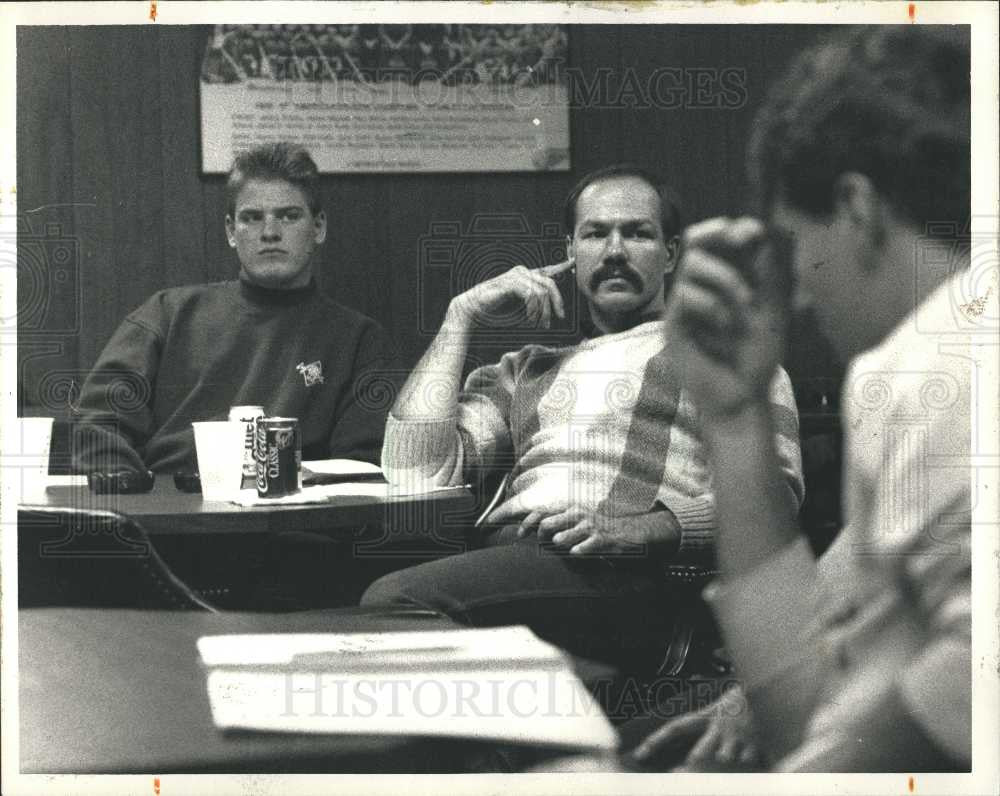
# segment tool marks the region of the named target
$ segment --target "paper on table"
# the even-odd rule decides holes
[[[617,735],[588,691],[568,667],[561,669],[522,669],[511,671],[478,669],[418,672],[288,672],[218,669],[208,673],[208,691],[213,720],[219,729],[308,734],[346,734],[462,737],[593,750],[614,750],[618,744]]]
[[[214,721],[219,728],[285,732],[456,736],[595,749],[614,749],[618,738],[596,703],[571,670],[561,651],[537,638],[527,627],[390,633],[249,635],[202,637],[197,645],[208,674],[208,691]]]
[[[522,662],[537,664],[545,662],[564,663],[566,658],[558,648],[541,640],[525,626],[431,631],[332,634],[262,634],[207,636],[199,639],[197,645],[203,664],[209,667],[285,666],[305,659],[318,660],[321,655],[325,670],[352,668],[360,662],[364,665],[410,666],[415,657],[447,665],[483,661],[493,664],[500,662],[506,667]]]
[[[346,482],[342,483],[317,485],[305,487],[298,493],[279,498],[260,498],[255,489],[243,489],[231,502],[243,506],[267,506],[324,503],[335,497],[370,497],[384,499],[401,496],[459,489],[465,487],[439,487],[424,491],[410,490],[379,482]]]
[[[46,487],[70,487],[81,486],[85,487],[89,484],[86,475],[47,475],[44,481]]]
[[[362,461],[347,459],[329,459],[325,460],[302,461],[303,467],[317,474],[345,476],[350,475],[367,475],[382,474],[382,469],[376,465]]]

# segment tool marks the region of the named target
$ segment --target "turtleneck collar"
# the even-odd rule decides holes
[[[247,305],[259,309],[278,308],[298,305],[306,301],[316,294],[317,288],[315,279],[311,279],[308,285],[302,288],[284,289],[276,289],[263,287],[252,283],[240,277],[238,281],[240,295]]]

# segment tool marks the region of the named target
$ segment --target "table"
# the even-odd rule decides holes
[[[398,524],[404,519],[439,520],[436,527],[445,529],[461,523],[448,521],[463,518],[467,523],[475,502],[470,489],[460,488],[386,498],[378,498],[365,495],[342,495],[322,504],[242,507],[228,502],[205,501],[200,494],[185,493],[176,489],[170,477],[160,474],[150,493],[126,495],[95,495],[85,486],[47,486],[44,497],[21,509],[38,508],[74,509],[82,512],[92,509],[108,510],[131,517],[140,523],[150,536],[163,535],[239,533],[243,534],[294,531],[324,532],[356,528],[366,525]]]
[[[137,521],[174,573],[211,602],[228,609],[275,610],[355,604],[367,584],[385,572],[425,560],[464,551],[463,533],[472,524],[475,499],[466,488],[387,498],[344,494],[321,504],[243,507],[226,502],[204,501],[200,494],[178,492],[170,478],[158,477],[151,493],[135,495],[93,495],[85,485],[51,485],[36,503],[19,506],[18,523],[22,605],[121,605],[131,592],[124,582],[129,576],[141,587],[144,577],[127,569],[139,548],[122,539],[111,525],[90,520],[88,510],[112,511]]]

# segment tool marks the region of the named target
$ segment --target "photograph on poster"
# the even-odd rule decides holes
[[[208,38],[201,68],[202,168],[207,172],[227,172],[234,153],[268,141],[294,141],[310,148],[321,172],[475,172],[565,170],[569,169],[569,110],[565,80],[567,27],[555,25],[368,24],[312,25],[283,24],[279,25],[216,25]]]

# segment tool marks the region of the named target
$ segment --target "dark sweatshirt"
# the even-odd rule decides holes
[[[192,421],[225,420],[232,405],[262,405],[268,415],[299,418],[305,459],[344,457],[378,462],[386,415],[399,373],[395,351],[387,334],[375,321],[328,298],[313,285],[300,290],[275,292],[239,280],[162,290],[129,315],[113,335],[83,386],[74,436],[74,467],[81,472],[147,468],[159,473],[197,470]]]

